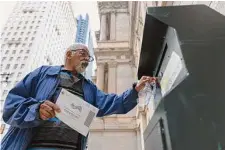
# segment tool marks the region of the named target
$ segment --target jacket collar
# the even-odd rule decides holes
[[[46,74],[52,76],[57,75],[61,72],[60,71],[64,69],[63,65],[59,66],[51,66],[46,72]],[[89,81],[81,74],[78,75],[84,79],[84,80]]]
[[[49,75],[58,75],[60,72],[63,66],[50,66],[48,70],[47,68],[46,74]]]

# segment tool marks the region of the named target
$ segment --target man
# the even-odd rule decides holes
[[[69,47],[66,53],[64,66],[43,66],[30,73],[12,89],[10,91],[6,99],[4,107],[3,116],[4,121],[11,126],[8,132],[2,141],[2,150],[44,150],[42,149],[50,150],[84,150],[86,143],[86,138],[56,118],[55,113],[60,112],[60,108],[55,103],[62,88],[66,89],[73,94],[79,96],[86,101],[99,109],[97,116],[100,117],[113,114],[124,114],[128,112],[137,105],[138,92],[144,87],[146,82],[150,82],[154,80],[154,78],[148,77],[142,77],[140,81],[131,88],[119,96],[115,94],[107,94],[101,91],[90,81],[84,78],[80,73],[84,72],[90,61],[94,60],[89,54],[88,48],[85,45],[77,43]]]

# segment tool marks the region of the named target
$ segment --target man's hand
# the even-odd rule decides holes
[[[144,88],[145,87],[145,83],[147,82],[151,83],[149,82],[155,82],[156,80],[156,78],[154,77],[146,76],[142,76],[138,83],[137,84],[135,88],[137,92],[138,92]]]
[[[47,120],[47,119],[55,117],[55,111],[59,113],[60,112],[60,108],[55,104],[48,100],[44,101],[40,106],[39,113],[41,119],[43,120]]]

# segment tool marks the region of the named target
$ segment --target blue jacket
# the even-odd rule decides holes
[[[57,77],[62,67],[60,66],[42,66],[25,76],[23,80],[18,83],[14,88],[10,90],[8,95],[6,99],[3,111],[3,120],[11,126],[3,139],[2,138],[1,149],[4,150],[26,150],[28,145],[31,141],[32,137],[35,132],[34,128],[40,125],[44,121],[39,118],[39,111],[38,113],[40,103],[44,100],[49,99],[53,96],[59,83],[59,78]],[[138,92],[132,88],[126,91],[120,95],[112,94],[107,94],[101,91],[90,81],[85,79],[83,85],[84,97],[87,102],[93,105],[99,109],[98,117],[114,114],[124,114],[128,112],[132,109],[137,105]],[[86,143],[86,139],[84,136],[82,139],[82,149],[84,149]]]

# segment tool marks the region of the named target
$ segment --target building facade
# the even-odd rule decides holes
[[[96,82],[98,87],[108,93],[115,93],[120,94],[126,89],[131,87],[132,82],[137,79],[137,71],[140,51],[141,47],[146,11],[147,7],[156,7],[180,5],[205,4],[224,15],[225,15],[225,2],[211,1],[206,2],[202,1],[201,2],[193,1],[149,1],[150,2],[136,1],[128,2],[125,1],[121,2],[99,2],[98,5],[100,21],[101,26],[100,31],[96,32],[97,46],[95,53],[97,65]],[[126,115],[114,115],[96,119],[92,126],[88,143],[88,150],[113,150],[115,149],[120,150],[144,150],[144,142],[143,133],[155,110],[153,102],[151,100],[148,106],[144,106],[144,99],[139,99],[139,103],[137,107]]]
[[[1,107],[0,113],[1,119],[1,137],[6,133],[8,126],[3,123],[2,116],[2,107],[9,90],[28,73],[33,70],[42,65],[62,65],[64,62],[64,54],[66,49],[70,44],[74,43],[74,39],[76,34],[76,21],[73,15],[70,2],[44,2],[30,1],[22,2],[17,2],[17,3],[13,11],[9,17],[1,34],[1,93],[0,97]],[[3,87],[4,83],[6,86]]]
[[[91,31],[89,19],[89,15],[87,13],[84,17],[81,15],[80,14],[77,18],[77,28],[76,39],[75,41],[79,43],[82,43],[88,46],[89,51],[91,56],[94,57],[94,53],[93,40],[91,33]],[[90,62],[85,72],[84,71],[84,76],[88,79],[92,80],[93,71],[94,63],[94,62]]]

